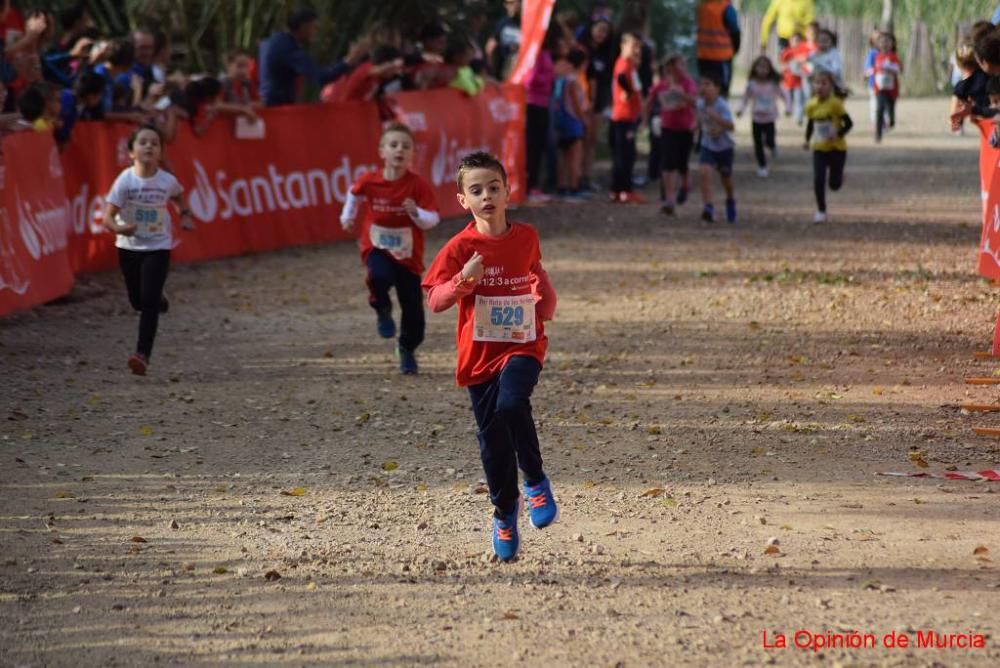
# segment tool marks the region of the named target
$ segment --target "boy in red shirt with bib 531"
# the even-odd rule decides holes
[[[457,344],[457,384],[468,388],[477,425],[481,457],[494,510],[492,540],[494,552],[501,561],[511,561],[519,549],[518,517],[520,501],[517,468],[525,474],[524,495],[528,503],[531,525],[542,529],[557,520],[558,509],[544,470],[529,398],[539,378],[547,346],[543,322],[552,319],[556,304],[556,294],[542,266],[538,234],[529,224],[507,222],[506,211],[509,189],[504,166],[490,153],[478,152],[465,156],[457,170],[458,201],[475,219],[444,246],[431,265],[423,283],[432,312],[441,312],[458,303]]]
[[[414,154],[414,140],[410,128],[400,123],[391,123],[383,130],[378,152],[385,164],[380,171],[366,173],[351,187],[341,215],[341,223],[345,230],[352,230],[361,202],[368,204],[359,237],[362,261],[367,265],[367,283],[370,293],[369,301],[377,315],[377,333],[384,338],[393,338],[396,334],[389,291],[394,285],[401,310],[401,325],[397,348],[401,373],[405,375],[417,374],[418,366],[414,352],[424,339],[425,321],[420,281],[423,270],[424,231],[437,225],[440,219],[432,187],[427,181],[410,170]]]

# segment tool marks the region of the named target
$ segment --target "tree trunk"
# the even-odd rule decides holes
[[[882,30],[885,30],[894,33],[894,0],[882,0],[882,10],[880,26]]]

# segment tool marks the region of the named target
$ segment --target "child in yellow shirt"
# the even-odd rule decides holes
[[[853,123],[845,108],[842,100],[834,95],[835,82],[832,74],[824,71],[816,73],[812,78],[813,96],[806,105],[805,114],[808,119],[804,146],[805,150],[813,149],[814,188],[817,205],[817,211],[814,217],[814,223],[826,222],[826,194],[827,180],[831,190],[836,191],[842,187],[847,154],[846,134],[852,129]]]

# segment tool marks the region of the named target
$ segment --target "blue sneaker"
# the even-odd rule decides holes
[[[518,508],[512,514],[500,516],[499,511],[494,511],[493,520],[492,542],[494,551],[500,561],[509,562],[517,555],[519,548],[519,535],[517,527]]]
[[[382,309],[377,311],[377,333],[383,338],[393,338],[396,334],[396,326],[392,316],[392,310],[390,305]]]
[[[537,529],[545,528],[557,521],[559,514],[558,508],[551,489],[549,480],[547,477],[535,485],[524,484],[524,494],[529,510],[530,524]]]
[[[714,206],[710,204],[706,204],[703,209],[701,217],[702,220],[707,223],[715,223]]]
[[[688,189],[681,187],[678,191],[676,199],[678,205],[683,205],[686,201],[688,197]]]
[[[416,375],[418,372],[418,364],[413,351],[407,350],[398,345],[396,346],[396,354],[399,359],[400,365],[400,371],[402,375]]]
[[[735,199],[726,199],[726,218],[728,223],[731,224],[735,223],[737,218],[736,205]]]

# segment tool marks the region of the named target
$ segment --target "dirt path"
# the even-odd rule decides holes
[[[870,140],[864,100],[850,104],[855,120],[845,189],[830,197],[831,224],[812,226],[811,176],[796,128],[781,126],[782,155],[767,182],[755,178],[745,118],[738,153],[739,226],[696,223],[697,197],[674,222],[646,208],[594,204],[519,210],[516,216],[537,225],[560,304],[535,405],[548,470],[562,504],[562,522],[544,533],[527,529],[521,560],[508,566],[489,561],[488,505],[466,395],[453,385],[453,313],[431,317],[419,378],[398,377],[389,345],[375,337],[355,250],[344,244],[176,268],[170,280],[171,313],[163,319],[151,376],[135,379],[123,367],[136,327],[117,274],[84,277],[70,299],[0,322],[0,505],[0,665],[65,666],[243,664],[336,665],[535,665],[659,666],[813,665],[821,653],[826,665],[1000,665],[1000,484],[876,478],[877,470],[914,470],[913,449],[935,470],[993,467],[1000,459],[997,444],[971,435],[973,424],[999,424],[996,418],[959,415],[957,402],[997,400],[991,388],[966,390],[964,374],[991,375],[998,364],[971,359],[991,335],[997,291],[973,274],[978,227],[976,140],[941,133],[945,101],[902,100],[899,128],[877,149]],[[872,633],[878,649],[762,649],[797,631]],[[985,634],[985,649],[915,649],[918,631]],[[451,220],[431,235],[429,257],[460,225]],[[883,635],[906,632],[914,648],[883,649]],[[764,554],[771,538],[781,554]]]

